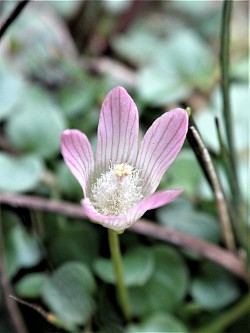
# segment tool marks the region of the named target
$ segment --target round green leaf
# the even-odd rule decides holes
[[[43,284],[47,276],[43,273],[30,273],[21,278],[15,285],[15,290],[19,297],[30,298],[36,298],[40,297]]]
[[[56,97],[59,105],[61,109],[67,117],[73,119],[80,115],[84,115],[92,110],[96,99],[97,99],[100,88],[93,79],[93,77],[89,76],[84,72],[82,79],[75,82],[68,86],[64,86],[57,92]],[[100,82],[97,83],[100,84]]]
[[[8,65],[4,63],[4,64],[0,63],[0,102],[1,106],[0,111],[0,121],[6,118],[10,115],[14,108],[18,106],[18,103],[22,100],[24,88],[25,88],[25,84],[22,78],[18,73],[13,71]]]
[[[20,105],[18,113],[9,118],[6,129],[7,134],[14,145],[28,152],[31,152],[43,157],[50,157],[59,152],[60,146],[60,135],[66,126],[64,119],[60,111],[46,93],[39,89],[34,89],[25,97],[22,105]]]
[[[176,332],[183,333],[187,332],[187,330],[183,323],[170,314],[164,313],[157,313],[152,315],[145,320],[139,324],[133,324],[129,325],[126,331],[126,333],[147,333],[160,332],[164,333],[171,332],[171,333]]]
[[[168,188],[183,188],[183,195],[188,196],[197,196],[197,193],[200,179],[202,178],[202,174],[201,169],[192,151],[187,149],[183,149],[179,154],[176,159],[170,167],[166,175],[166,181],[161,181],[162,185],[161,185],[163,189]]]
[[[93,298],[92,297],[96,287],[95,282],[88,268],[83,264],[76,262],[69,262],[58,268],[46,282],[44,283],[42,293],[42,298],[51,311],[57,315],[60,319],[70,325],[78,325],[85,324],[89,319],[93,312],[95,307]]]
[[[60,162],[58,163],[57,174],[57,181],[58,187],[61,193],[65,194],[67,197],[71,198],[75,198],[80,200],[83,196],[83,192],[81,187],[78,182],[72,174],[69,169],[64,162]]]
[[[94,268],[95,272],[98,276],[100,278],[105,282],[115,284],[116,281],[115,276],[113,269],[112,263],[110,259],[108,259],[100,258],[96,260],[94,264]]]
[[[135,65],[141,65],[147,63],[151,60],[153,55],[156,48],[159,44],[158,38],[151,32],[149,30],[145,31],[145,26],[143,30],[140,26],[136,26],[136,28],[121,36],[114,38],[112,42],[112,46],[117,53],[124,58]]]
[[[149,249],[141,247],[137,247],[129,251],[124,258],[125,278],[127,286],[141,286],[145,284],[151,276],[153,272],[154,266],[154,259]]]
[[[215,73],[214,69],[215,61],[213,54],[207,44],[195,34],[193,32],[185,30],[185,31],[179,31],[166,40],[158,41],[158,48],[155,48],[149,65],[144,67],[139,72],[138,81],[138,88],[140,97],[146,101],[155,105],[163,105],[181,100],[187,97],[194,88],[198,88],[206,91],[210,89],[215,79]]]
[[[73,224],[60,230],[53,238],[49,247],[49,252],[54,264],[58,265],[68,261],[74,261],[76,260],[91,265],[97,255],[99,247],[99,243],[97,235],[95,231],[91,225],[87,223],[83,223],[79,224]]]
[[[153,273],[154,266],[154,262],[153,257],[149,250],[143,247],[138,247],[129,251],[124,255],[123,260],[123,266],[125,278],[125,282],[126,286],[141,286],[145,284]],[[106,282],[114,284],[117,282],[115,277],[111,260],[105,259],[97,259],[94,265],[94,268],[97,275]]]
[[[205,87],[215,79],[214,74],[215,58],[209,44],[208,44],[196,33],[191,30],[186,29],[176,33],[172,35],[167,43],[162,45],[162,49],[159,49],[159,53],[162,59],[161,53],[168,56],[173,64],[186,82],[183,83],[186,85],[190,85],[193,87],[198,86],[201,90]],[[186,52],[182,52],[183,49]]]
[[[220,228],[219,224],[214,217],[202,212],[195,211],[189,202],[185,199],[179,198],[169,205],[161,208],[157,210],[156,214],[158,219],[161,224],[172,230],[180,231],[205,240],[212,242],[218,243],[220,240]]]
[[[188,279],[187,269],[181,257],[176,250],[165,246],[155,246],[152,250],[154,255],[156,264],[153,275],[145,285],[141,287],[133,287],[129,289],[130,299],[134,315],[143,316],[147,315],[150,313],[160,311],[173,311],[181,301],[185,295],[187,287]]]
[[[181,76],[176,69],[172,66],[167,67],[156,62],[148,66],[141,69],[138,74],[138,93],[141,99],[148,103],[155,105],[164,105],[167,103],[172,103],[179,100],[186,98],[190,94],[191,90],[191,85],[183,85],[183,80]],[[169,62],[166,60],[167,64]]]
[[[132,0],[126,0],[114,1],[104,0],[103,3],[104,6],[106,10],[112,14],[116,15],[123,14],[121,13],[128,11],[130,7],[132,2]]]
[[[173,1],[175,2],[171,2],[171,6],[185,17],[189,17],[193,24],[197,24],[201,19],[203,21],[207,19],[208,14],[216,15],[217,9],[218,7],[214,6],[214,4],[209,1],[203,1],[199,2],[199,1],[195,2],[193,6],[190,6],[190,3],[187,1],[180,2],[178,1]],[[167,9],[169,10],[169,4],[167,3],[163,3],[165,4]]]
[[[53,1],[49,4],[54,7],[54,8],[59,14],[67,19],[70,19],[74,14],[75,16],[76,11],[79,10],[79,2],[75,1]]]
[[[33,85],[35,81],[40,81],[58,85],[65,81],[66,71],[62,68],[66,67],[65,61],[71,66],[76,62],[77,56],[77,52],[71,36],[66,28],[65,23],[59,15],[57,15],[51,5],[47,6],[40,6],[35,4],[28,6],[8,32],[8,36],[6,36],[6,45],[12,45],[11,50],[6,50],[1,53],[1,58],[10,59],[13,67],[22,71],[31,79]],[[62,2],[60,7],[63,7]]]
[[[34,266],[39,263],[42,257],[41,251],[34,237],[30,236],[24,227],[20,224],[15,223],[7,230],[6,235],[4,240],[5,244],[5,248],[7,268],[8,274],[11,277],[17,273],[19,269],[24,268],[28,268]],[[14,216],[15,221],[16,219],[15,214],[9,213],[4,215],[4,223],[9,224]]]
[[[39,158],[34,156],[14,157],[9,155],[5,153],[0,152],[0,166],[1,164],[0,173],[0,191],[15,192],[21,192],[30,190],[35,188],[39,181],[41,177],[43,170],[43,166]]]
[[[193,281],[191,289],[191,294],[195,302],[202,307],[209,310],[220,309],[227,306],[237,299],[240,295],[240,291],[239,286],[236,280],[226,271],[222,268],[214,264],[209,262],[204,265],[201,274],[196,278]]]

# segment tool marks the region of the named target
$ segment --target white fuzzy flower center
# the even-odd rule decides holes
[[[110,170],[100,176],[93,185],[91,189],[91,200],[95,208],[100,214],[107,215],[122,215],[127,213],[129,209],[139,202],[143,198],[140,174],[139,170],[125,163],[121,163],[109,168]]]

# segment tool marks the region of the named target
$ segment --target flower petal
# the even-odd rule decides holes
[[[77,130],[71,129],[73,130],[66,130],[62,133],[61,138],[61,151],[65,162],[73,174],[79,182],[83,190],[85,197],[88,193],[88,187],[89,179],[94,169],[94,165],[93,152],[88,139],[85,134]]]
[[[133,215],[134,214],[136,210],[141,216],[148,210],[155,209],[161,207],[174,200],[178,196],[182,193],[183,189],[176,189],[172,190],[158,191],[151,195],[146,197],[143,199],[134,207],[129,211],[133,210]]]
[[[142,215],[148,210],[157,208],[162,206],[174,200],[183,190],[177,190],[159,191],[150,196],[147,197],[140,201],[137,205],[130,209],[126,215],[114,216],[101,215],[97,212],[88,198],[82,199],[82,205],[85,213],[88,218],[100,224],[105,227],[110,228],[119,232],[123,231],[129,227],[138,220],[139,220]]]
[[[175,109],[164,114],[156,120],[148,130],[143,138],[136,163],[136,167],[142,171],[142,179],[144,179],[144,189],[147,194],[152,194],[156,189],[163,175],[170,165],[175,159],[183,144],[186,136],[188,125],[188,116],[186,111],[182,109]]]
[[[138,121],[138,113],[136,105],[123,87],[116,87],[108,94],[103,103],[100,116],[98,128],[98,135],[96,157],[96,168],[99,173],[106,171],[110,164],[111,161],[113,165],[117,164],[126,163],[134,165],[136,159],[138,147],[138,130],[139,126]]]
[[[106,215],[102,215],[96,211],[96,210],[89,199],[87,198],[86,198],[81,201],[83,208],[83,210],[87,217],[94,222],[96,222],[107,228],[109,228],[118,231],[122,231],[126,229],[129,225],[128,224],[128,216],[126,215],[112,216]]]

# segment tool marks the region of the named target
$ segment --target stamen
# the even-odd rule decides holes
[[[100,214],[107,215],[122,215],[127,213],[129,209],[139,202],[143,198],[140,174],[139,170],[125,163],[121,163],[109,168],[107,172],[102,174],[96,181],[93,187],[92,185],[90,198],[95,208]]]
[[[115,176],[119,177],[117,178],[123,178],[121,177],[127,176],[132,173],[133,168],[131,166],[124,163],[120,164],[114,166],[114,170]]]

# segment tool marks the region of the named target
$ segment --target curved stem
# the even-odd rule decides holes
[[[220,247],[208,242],[175,230],[170,230],[144,219],[141,219],[127,230],[137,234],[156,239],[186,249],[191,250],[212,261],[215,262],[239,277],[244,280],[249,281],[249,278],[246,270],[245,263],[241,258]],[[76,204],[71,203],[64,201],[57,201],[35,196],[0,193],[0,207],[3,205],[15,208],[21,207],[34,210],[54,213],[73,218],[87,219],[81,206]]]
[[[205,145],[201,137],[193,119],[190,115],[190,124],[187,137],[191,146],[193,149],[208,181],[214,193],[217,210],[223,236],[226,247],[231,251],[234,252],[236,248],[234,236],[231,225],[230,220],[229,211],[227,205],[226,198],[218,176],[213,162],[208,150]]]
[[[197,333],[208,332],[212,333],[225,332],[228,326],[229,326],[234,322],[245,314],[249,311],[250,303],[250,294],[249,294],[233,307],[227,311],[223,313],[214,321],[206,326],[203,327],[197,331]]]
[[[0,27],[0,39],[1,39],[7,30],[11,25],[17,18],[22,11],[28,3],[31,0],[23,0],[19,2],[18,2],[16,6],[7,18]]]
[[[129,321],[131,316],[128,297],[127,291],[125,285],[123,268],[119,242],[118,234],[114,231],[110,229],[108,229],[108,234],[109,244],[112,262],[113,263],[114,271],[116,278],[116,283],[118,296],[121,309],[126,320]]]

